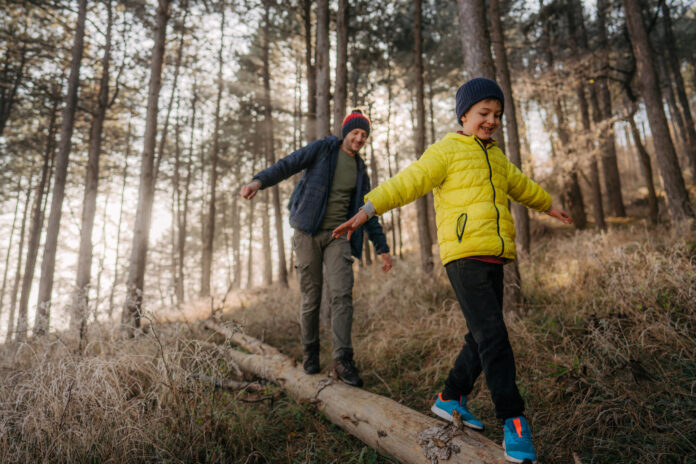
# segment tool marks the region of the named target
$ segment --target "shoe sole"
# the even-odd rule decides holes
[[[528,458],[523,459],[515,458],[507,454],[504,441],[503,440],[502,446],[504,450],[504,456],[506,461],[515,463],[528,464],[536,464],[537,462],[536,460],[532,460]]]
[[[446,411],[439,408],[435,405],[431,406],[431,411],[437,416],[450,422],[454,422],[453,416]],[[462,419],[462,423],[468,427],[475,430],[483,430],[484,427],[469,423],[463,420]]]

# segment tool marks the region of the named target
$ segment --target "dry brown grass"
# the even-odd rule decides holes
[[[517,362],[519,387],[526,401],[541,463],[573,463],[573,453],[585,463],[696,463],[696,237],[677,234],[664,229],[648,230],[636,225],[626,225],[606,233],[556,233],[546,227],[530,257],[520,263],[526,304],[521,314],[507,318]],[[296,404],[275,387],[268,385],[264,401],[247,403],[242,400],[259,400],[259,394],[220,391],[190,378],[192,373],[231,375],[222,350],[209,343],[212,336],[192,324],[170,323],[130,341],[116,340],[97,330],[83,354],[75,355],[74,342],[57,340],[35,345],[5,346],[0,353],[0,462],[388,462],[323,419],[309,406]],[[419,273],[415,258],[397,262],[393,271],[385,275],[376,266],[358,271],[356,281],[354,339],[357,361],[369,390],[386,395],[426,413],[463,341],[465,322],[442,268],[429,278]],[[298,292],[294,284],[288,289],[258,289],[235,294],[225,311],[226,318],[299,360]],[[497,441],[502,437],[484,381],[480,380],[470,402],[487,427],[486,434]],[[322,325],[322,366],[327,367],[330,359],[330,333]]]

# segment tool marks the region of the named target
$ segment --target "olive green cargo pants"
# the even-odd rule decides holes
[[[354,280],[352,265],[354,259],[351,254],[350,243],[344,236],[337,239],[331,238],[331,230],[324,230],[312,236],[296,230],[293,239],[293,246],[296,256],[296,265],[301,295],[301,328],[302,344],[307,345],[319,342],[319,320],[322,291],[323,270],[325,266],[331,313],[333,352],[332,357],[337,359],[342,351],[352,351],[351,333],[353,312],[352,291]]]

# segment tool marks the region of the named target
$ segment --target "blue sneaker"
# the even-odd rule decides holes
[[[503,447],[505,451],[505,457],[508,462],[522,463],[526,460],[536,462],[536,454],[531,437],[531,431],[524,415],[512,418],[506,419],[504,423],[504,436]]]
[[[442,397],[442,393],[439,393],[435,403],[432,405],[431,410],[434,414],[453,423],[453,417],[452,415],[455,410],[460,414],[463,424],[475,430],[483,430],[483,423],[476,419],[472,413],[466,407],[466,396],[461,396],[459,402],[453,400],[445,401]]]

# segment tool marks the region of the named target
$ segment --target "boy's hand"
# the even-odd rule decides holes
[[[392,261],[391,257],[389,253],[383,253],[379,255],[381,258],[383,262],[382,270],[387,273],[392,267]]]
[[[347,221],[340,225],[333,231],[332,236],[333,238],[337,238],[347,233],[347,238],[349,241],[353,233],[356,230],[368,220],[367,213],[361,209],[351,218]]]
[[[560,209],[558,209],[553,206],[551,208],[546,214],[559,220],[565,224],[571,224],[573,221],[571,217],[564,211]]]
[[[242,197],[249,200],[254,197],[261,186],[260,182],[257,180],[255,180],[250,183],[242,187],[240,193]]]

